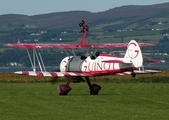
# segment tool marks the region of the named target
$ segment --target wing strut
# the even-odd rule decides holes
[[[71,53],[75,56],[73,57],[76,57],[75,51],[72,49],[64,49],[68,57],[70,58],[70,56],[69,52],[73,52]]]
[[[43,68],[46,73],[46,69],[42,58],[39,50],[38,51],[39,55],[42,65]]]
[[[32,68],[35,73],[36,71],[36,60],[38,63],[39,67],[41,71],[42,72],[46,72],[46,69],[41,55],[39,50],[37,49],[33,49],[33,58],[31,58],[30,53],[28,49],[27,50],[26,48],[27,52]]]
[[[26,49],[27,51],[28,56],[32,67],[34,72],[36,71],[35,67],[34,66],[29,52],[28,49]]]

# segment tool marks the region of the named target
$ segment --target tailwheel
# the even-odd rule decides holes
[[[131,72],[131,76],[134,77],[136,76],[136,73],[135,72]]]
[[[89,87],[90,91],[90,94],[93,95],[98,95],[98,91],[99,92],[101,88],[102,87],[96,84],[91,84],[90,89]]]
[[[58,87],[59,95],[67,95],[68,93],[71,89],[68,85],[62,84],[64,85],[61,85]]]

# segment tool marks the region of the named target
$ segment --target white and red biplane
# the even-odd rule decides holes
[[[67,77],[67,83],[63,84],[58,87],[59,93],[61,95],[67,95],[68,93],[71,89],[69,85],[71,81],[77,80],[82,81],[84,77],[89,87],[90,93],[92,95],[97,95],[99,91],[102,87],[96,84],[91,84],[89,77],[108,75],[114,75],[131,74],[132,77],[136,77],[135,76],[137,72],[134,71],[142,67],[143,62],[143,59],[141,50],[139,46],[153,46],[153,44],[145,43],[138,43],[134,40],[131,40],[128,44],[126,43],[118,43],[94,44],[96,43],[90,44],[86,43],[86,34],[88,30],[88,26],[87,25],[86,26],[84,21],[83,21],[78,25],[83,28],[82,29],[83,36],[79,43],[75,44],[35,44],[21,43],[17,43],[5,44],[5,46],[8,46],[18,48],[23,48],[27,50],[28,54],[33,70],[31,71],[18,71],[14,73],[19,74],[23,74],[33,76],[39,76],[60,77]],[[64,49],[67,54],[67,57],[66,57],[61,61],[60,66],[60,72],[47,72],[44,65],[39,49],[43,49],[41,48],[54,48],[52,49],[59,48]],[[124,57],[119,57],[108,54],[102,53],[97,52],[97,49],[104,48],[124,48],[127,47],[126,53],[125,53]],[[78,56],[76,56],[75,51],[76,49],[80,49],[83,48],[87,49],[86,55]],[[94,53],[89,56],[87,56],[87,52],[88,53],[90,49],[96,49]],[[148,71],[140,71],[137,73],[152,73],[157,71],[150,70]],[[34,61],[38,61],[38,66],[39,64],[40,71],[36,71],[36,62]],[[31,57],[28,49],[33,49],[33,56]],[[73,56],[70,56],[70,50],[73,54]]]

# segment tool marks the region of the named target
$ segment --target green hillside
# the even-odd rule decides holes
[[[2,65],[6,64],[11,61],[23,62],[26,59],[19,55],[20,54],[17,49],[14,57],[7,58],[6,55],[10,55],[15,54],[9,48],[4,46],[4,44],[9,43],[16,43],[18,40],[22,43],[77,43],[83,35],[78,33],[81,29],[78,25],[81,20],[85,20],[86,23],[89,27],[89,31],[87,34],[87,43],[111,43],[128,42],[132,39],[134,39],[138,42],[147,42],[156,44],[158,46],[150,48],[144,49],[143,48],[143,52],[149,52],[154,53],[154,51],[159,52],[165,53],[169,54],[168,46],[169,26],[169,3],[164,3],[162,4],[151,5],[139,6],[135,6],[131,5],[114,8],[103,12],[93,13],[86,11],[74,11],[54,13],[37,15],[32,16],[22,15],[9,14],[5,15],[0,15],[0,64]],[[162,58],[166,60],[169,60],[168,56],[152,56],[155,58]],[[50,51],[50,55],[54,57],[55,53],[49,50],[46,51]],[[49,52],[44,52],[42,53],[46,53],[45,56],[48,56]],[[58,50],[57,53],[62,56],[62,54],[60,54],[60,50]],[[25,54],[23,50],[22,56]],[[17,60],[18,57],[21,60]]]

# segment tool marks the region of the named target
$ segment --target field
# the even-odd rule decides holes
[[[55,119],[59,120],[64,119],[69,119],[71,120],[78,119],[88,120],[86,119],[99,120],[105,120],[110,119],[119,120],[124,120],[128,119],[133,120],[150,120],[169,119],[168,113],[169,109],[169,105],[168,101],[169,97],[169,84],[161,83],[99,83],[102,87],[102,89],[98,95],[94,96],[89,95],[88,92],[87,86],[85,83],[79,84],[71,84],[72,90],[68,96],[59,96],[57,92],[57,87],[58,83],[53,86],[49,83],[0,83],[0,101],[1,105],[0,110],[0,119],[16,120],[22,120],[37,119],[41,120],[50,119]]]
[[[102,88],[98,95],[89,95],[88,87],[86,83],[71,83],[70,86],[72,89],[67,96],[59,96],[58,94],[57,87],[61,84],[66,83],[63,81],[59,81],[52,85],[50,82],[13,82],[4,83],[6,82],[0,82],[0,119],[16,120],[20,120],[39,119],[39,120],[54,119],[58,120],[67,119],[72,120],[77,119],[88,120],[86,119],[99,120],[108,120],[106,119],[115,120],[124,120],[128,119],[133,120],[150,120],[169,119],[169,114],[168,116],[169,108],[169,88],[167,72],[165,72],[162,79],[167,79],[162,82],[159,81],[161,74],[155,76],[157,81],[150,81],[149,75],[143,78],[145,82],[138,82],[130,80],[126,76],[126,82],[119,79],[124,76],[118,77],[119,81],[112,81],[92,80],[92,83],[96,83],[103,87]],[[139,81],[139,76],[135,78]]]

